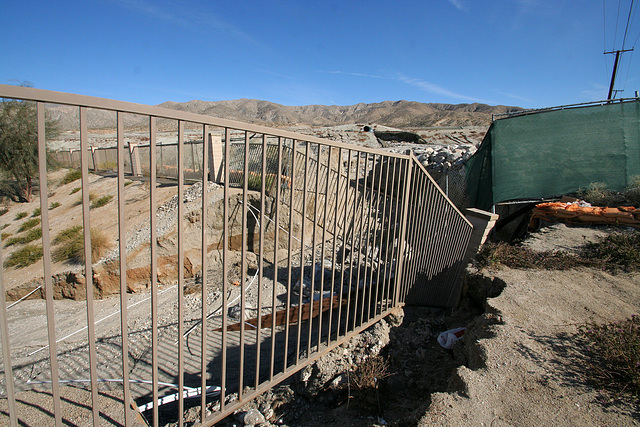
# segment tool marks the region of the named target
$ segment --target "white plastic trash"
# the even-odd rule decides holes
[[[440,345],[446,349],[453,349],[455,342],[459,340],[464,334],[466,329],[465,327],[460,327],[462,328],[457,328],[453,329],[443,332],[438,336],[437,340]]]

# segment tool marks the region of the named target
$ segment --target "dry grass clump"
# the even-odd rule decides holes
[[[73,226],[62,231],[54,238],[53,242],[56,246],[52,251],[52,259],[57,262],[68,262],[78,264],[84,263],[84,238],[81,226]],[[91,262],[94,263],[103,257],[111,247],[111,242],[107,235],[97,229],[91,229]]]
[[[586,341],[587,349],[587,354],[590,360],[585,371],[590,381],[595,385],[618,394],[625,393],[640,397],[640,316],[634,315],[622,322],[612,322],[599,325],[592,321],[580,327],[578,335]]]
[[[40,224],[41,220],[40,218],[31,218],[19,226],[18,232],[22,232],[30,229]]]
[[[8,208],[0,208],[0,216],[2,216],[8,212]]]
[[[4,267],[7,268],[11,267],[22,268],[30,265],[38,261],[42,258],[43,251],[41,246],[31,245],[27,245],[10,254],[7,258],[4,263]]]
[[[110,202],[113,198],[115,196],[111,195],[106,195],[104,196],[99,198],[92,201],[90,208],[93,209],[98,208],[104,206]]]
[[[60,181],[60,185],[64,185],[75,181],[81,178],[81,170],[79,169],[70,169]]]
[[[24,244],[29,243],[33,241],[42,237],[42,230],[39,226],[38,228],[33,228],[28,231],[25,235],[8,238],[4,246],[6,247],[18,244]],[[5,240],[4,238],[1,240]]]
[[[621,192],[617,193],[608,189],[605,183],[599,182],[591,183],[586,189],[578,190],[577,197],[586,201],[595,206],[611,206],[630,205],[640,207],[640,174],[630,179],[625,189]]]
[[[20,212],[16,214],[15,219],[15,220],[19,220],[28,216],[28,213],[26,212]]]

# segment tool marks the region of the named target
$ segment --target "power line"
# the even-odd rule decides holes
[[[612,51],[614,49],[616,44],[618,27],[620,11],[621,4],[621,0],[619,0],[618,3],[618,7],[616,19],[616,25],[614,35]]]
[[[631,0],[631,3],[627,20],[627,24],[626,24],[624,36],[623,38],[622,49],[624,49],[625,44],[632,15],[632,12],[634,4],[634,0]]]

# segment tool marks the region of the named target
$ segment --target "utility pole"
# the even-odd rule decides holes
[[[633,51],[633,49],[621,49],[623,50],[618,50],[606,52],[603,54],[611,54],[616,53],[615,60],[609,90],[607,100],[612,101],[615,96],[614,93],[614,87],[620,56],[621,53]]]

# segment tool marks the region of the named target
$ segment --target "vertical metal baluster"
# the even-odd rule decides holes
[[[246,296],[246,270],[247,268],[246,255],[248,243],[247,228],[248,197],[249,151],[249,136],[247,130],[244,133],[244,172],[242,204],[242,237],[241,260],[241,275],[240,284],[241,288],[240,311],[240,341],[239,348],[240,352],[239,361],[239,382],[238,399],[242,399],[243,395],[245,351],[245,318]]]
[[[304,283],[304,273],[306,261],[305,232],[305,227],[307,220],[306,215],[307,205],[308,181],[307,183],[309,164],[309,149],[310,143],[305,140],[305,159],[303,173],[303,196],[301,222],[300,262],[300,280],[298,303],[297,339],[296,346],[295,365],[298,365],[300,356],[301,337],[302,325],[302,306]]]
[[[397,235],[399,208],[401,197],[400,191],[401,185],[400,173],[402,165],[402,160],[399,158],[395,158],[394,165],[394,172],[393,176],[395,180],[394,182],[393,193],[395,196],[395,209],[392,207],[393,216],[392,227],[391,231],[392,235],[390,241],[390,249],[388,259],[390,259],[391,267],[393,268],[394,255],[396,254],[395,245]],[[389,309],[391,292],[393,291],[393,284],[398,274],[398,260],[396,256],[396,262],[395,266],[394,277],[387,277],[385,301],[385,311]]]
[[[367,255],[369,230],[370,210],[371,202],[367,199],[368,186],[367,188],[368,178],[367,170],[368,172],[369,153],[365,153],[365,161],[363,175],[363,203],[361,216],[360,229],[361,233],[358,240],[359,244],[359,265],[357,282],[360,283],[361,257],[364,257],[364,261],[363,266],[364,270],[363,275],[363,284],[361,293],[362,299],[362,303],[360,306],[360,314],[359,325],[363,323],[365,308],[366,295],[368,287],[366,278],[367,274]],[[365,225],[365,212],[367,213],[366,226]]]
[[[221,395],[220,393],[221,412],[225,410],[226,378],[227,348],[227,314],[228,292],[229,242],[229,225],[228,221],[229,213],[229,203],[230,147],[231,143],[230,138],[230,129],[225,127],[224,183],[223,210],[223,273],[222,296],[223,300],[222,309],[221,368]],[[203,324],[202,328],[203,332],[202,345],[202,365],[201,369],[202,381],[202,389],[206,389],[206,366],[205,349],[207,330],[205,326],[206,314],[205,308],[206,296],[203,292],[203,307],[202,320]],[[201,408],[201,420],[204,421],[206,414],[206,398],[203,393]]]
[[[416,282],[416,271],[419,253],[417,247],[419,240],[419,236],[423,236],[418,232],[423,222],[419,218],[419,212],[421,211],[422,201],[424,200],[423,185],[422,185],[424,176],[419,164],[415,164],[412,182],[411,203],[409,214],[407,221],[407,226],[412,230],[407,238],[408,251],[408,258],[405,265],[405,277],[403,280],[404,284],[402,287],[401,294],[404,302],[408,291],[412,285]]]
[[[383,195],[382,188],[382,178],[383,172],[384,158],[381,154],[379,157],[379,167],[377,189],[377,194],[374,213],[375,217],[375,221],[372,240],[371,241],[372,252],[371,261],[371,279],[370,277],[371,286],[375,285],[375,290],[371,289],[371,293],[375,293],[375,297],[373,298],[374,310],[373,318],[375,317],[377,312],[377,305],[379,293],[380,260],[381,254],[381,248],[379,245],[377,255],[375,252],[378,233],[378,228],[380,228],[380,236],[382,233],[382,228],[384,224],[384,216],[380,211],[380,200]],[[370,310],[372,303],[370,298],[368,313],[368,319],[371,319],[371,310]],[[377,268],[374,269],[375,264],[374,259],[374,255],[378,258]],[[376,273],[376,279],[374,282],[374,270]],[[374,176],[376,166],[374,161]],[[378,223],[378,219],[380,219],[380,223]]]
[[[93,422],[95,426],[99,425],[99,409],[97,375],[97,369],[96,365],[97,357],[96,353],[94,316],[93,285],[90,222],[90,209],[87,149],[88,144],[87,119],[87,109],[84,107],[80,107],[79,115],[80,121],[80,145],[82,154],[81,159],[82,204],[84,250],[84,254],[87,314],[87,325],[91,389]]]
[[[406,164],[405,173],[406,180],[403,191],[403,203],[400,234],[398,247],[397,250],[397,268],[394,286],[394,302],[393,306],[397,308],[399,301],[399,287],[403,284],[402,280],[406,245],[405,239],[407,224],[407,218],[409,206],[409,202],[412,177],[413,155],[410,155],[408,159],[404,163]]]
[[[265,212],[266,185],[267,177],[266,171],[267,151],[267,144],[266,135],[262,134],[262,164],[261,195],[260,212],[258,216],[259,220],[259,244],[258,285],[257,306],[258,304],[257,319],[256,342],[256,367],[255,388],[257,389],[260,383],[260,363],[261,341],[262,315],[262,289],[263,285],[264,251],[264,229],[266,225],[264,218],[266,217]]]
[[[132,421],[131,411],[129,407],[131,400],[129,380],[129,368],[128,319],[128,312],[127,308],[128,302],[126,275],[126,238],[125,215],[124,156],[124,130],[123,117],[122,113],[117,112],[117,139],[118,161],[118,216],[119,258],[120,292],[121,337],[123,388],[123,397],[125,421],[125,425],[131,425]]]
[[[322,271],[320,287],[320,301],[319,310],[318,333],[318,350],[319,352],[322,341],[323,317],[322,303],[324,295],[325,271],[325,267],[324,263],[326,246],[326,236],[328,225],[328,220],[327,222],[329,206],[328,204],[329,196],[329,189],[332,155],[332,150],[331,146],[327,146],[327,167],[325,189],[324,212],[323,216],[322,229],[321,265],[321,271]],[[330,292],[328,303],[330,312],[332,309],[333,295]],[[330,333],[330,322],[329,324],[329,335]]]
[[[316,240],[317,234],[316,232],[317,228],[318,206],[319,202],[318,197],[318,187],[320,171],[320,158],[321,148],[318,143],[317,159],[316,161],[315,178],[314,205],[314,213],[312,239],[311,262],[311,285],[309,315],[309,319],[307,343],[307,358],[311,353],[313,318],[313,309],[315,285],[315,272],[316,266],[315,262]],[[321,312],[322,298],[322,290],[320,290],[319,305],[319,312]],[[322,263],[323,253],[320,259],[321,264]]]
[[[340,164],[342,156],[342,148],[338,148],[336,175],[336,195],[334,209],[335,210],[334,215],[333,227],[332,262],[331,287],[331,308],[329,311],[328,332],[327,337],[327,345],[329,345],[331,341],[331,337],[333,314],[335,308],[333,304],[333,296],[335,292],[337,294],[338,310],[342,302],[342,289],[337,293],[335,289],[335,274],[336,260],[337,230],[337,226],[339,210],[340,186],[340,177],[341,173],[340,168]],[[336,329],[338,335],[339,323]],[[340,283],[340,287],[342,288],[342,283]]]
[[[16,402],[15,397],[13,371],[11,356],[11,352],[9,336],[7,311],[5,290],[3,274],[4,269],[0,269],[0,329],[3,357],[3,363],[8,409],[11,427],[18,427]],[[4,265],[2,246],[0,244],[0,267]]]
[[[183,394],[184,388],[184,359],[183,355],[184,303],[184,233],[183,229],[184,211],[184,131],[184,121],[178,121],[177,163],[178,192],[177,197],[177,215],[178,263],[178,293],[177,297],[178,303],[178,391],[179,395],[178,406],[178,422],[179,426],[183,426],[184,416],[184,398]],[[205,196],[207,187],[205,182],[203,182],[203,200]],[[202,394],[206,394],[206,390],[202,390]],[[203,138],[203,145],[207,144]]]
[[[288,357],[290,327],[290,323],[292,280],[292,259],[293,233],[294,195],[295,191],[296,175],[295,170],[297,149],[296,148],[296,140],[291,140],[292,147],[291,150],[291,185],[290,194],[289,215],[288,234],[289,232],[288,251],[287,292],[286,306],[285,331],[284,364],[283,370],[287,371]]]
[[[208,270],[208,241],[207,237],[208,211],[209,195],[208,197],[209,169],[209,154],[210,146],[208,125],[203,125],[203,159],[202,179],[203,183],[202,198],[202,215],[201,219],[202,227],[201,234],[202,244],[201,253],[202,275],[201,296],[202,300],[201,309],[201,313],[203,321],[202,325],[201,348],[201,367],[202,371],[201,382],[201,406],[206,409],[206,371],[206,353],[207,349],[206,340],[207,335],[206,330],[206,325],[204,321],[208,313],[207,296]],[[180,333],[181,340],[180,345],[180,350],[184,361],[184,338],[182,333]]]
[[[356,159],[355,176],[353,181],[354,185],[353,192],[353,208],[351,211],[351,234],[349,272],[349,281],[347,303],[345,319],[345,335],[350,331],[349,324],[351,320],[350,311],[352,302],[352,292],[354,273],[353,269],[354,265],[355,240],[356,230],[356,219],[359,202],[359,191],[358,181],[361,152],[358,150]],[[356,282],[356,286],[354,298],[357,301],[358,284]],[[351,169],[351,163],[349,160],[349,169]],[[354,313],[355,313],[357,307],[354,307]],[[355,314],[352,313],[353,316],[355,321]]]
[[[275,364],[276,327],[276,314],[278,275],[278,257],[279,241],[280,215],[280,203],[282,183],[282,141],[281,136],[277,138],[278,143],[277,147],[278,153],[278,163],[276,177],[275,221],[274,236],[274,261],[273,265],[274,271],[273,275],[272,304],[271,312],[272,316],[271,333],[271,351],[270,370],[269,381],[273,380]]]
[[[391,230],[390,229],[393,225],[391,218],[391,213],[387,211],[387,206],[391,211],[391,204],[393,201],[393,191],[395,179],[395,158],[388,158],[388,161],[386,170],[387,172],[385,188],[385,196],[383,213],[384,219],[386,217],[388,226],[385,228],[383,221],[380,246],[380,251],[381,255],[379,259],[380,264],[384,264],[384,271],[382,271],[382,280],[378,281],[380,289],[380,314],[384,311],[386,302],[385,300],[386,280],[389,269],[388,263],[387,261],[389,252],[387,247],[389,244]],[[391,180],[391,195],[389,192],[389,180]],[[383,249],[384,251],[384,261],[382,258]],[[391,163],[393,160],[393,173]],[[388,200],[389,206],[386,205]]]
[[[59,375],[57,356],[56,338],[55,331],[55,312],[53,298],[53,287],[51,274],[52,270],[49,224],[47,186],[45,120],[45,104],[42,102],[37,102],[37,129],[40,198],[42,233],[43,253],[44,286],[46,298],[46,310],[49,345],[49,353],[52,382],[53,409],[56,426],[60,426],[62,422]]]
[[[157,130],[156,117],[151,116],[150,119],[150,244],[151,258],[150,262],[151,276],[151,307],[152,329],[152,390],[154,406],[153,407],[153,426],[157,427],[159,422],[159,412],[157,403],[159,398],[158,385],[158,349],[159,345],[158,338],[158,299],[157,266],[157,229],[156,225],[157,221],[156,210],[156,180],[157,174],[156,169],[157,165],[156,160],[157,155],[156,150],[156,134]]]
[[[347,224],[349,193],[351,154],[351,149],[348,149],[347,172],[345,184],[345,191],[344,218],[342,230],[342,253],[340,289],[340,294],[343,295],[344,289],[345,257],[347,235]],[[337,337],[339,340],[340,334],[340,329],[342,313],[342,304],[338,307],[337,332]],[[347,299],[347,311],[349,302]],[[350,287],[348,290],[350,296]]]

